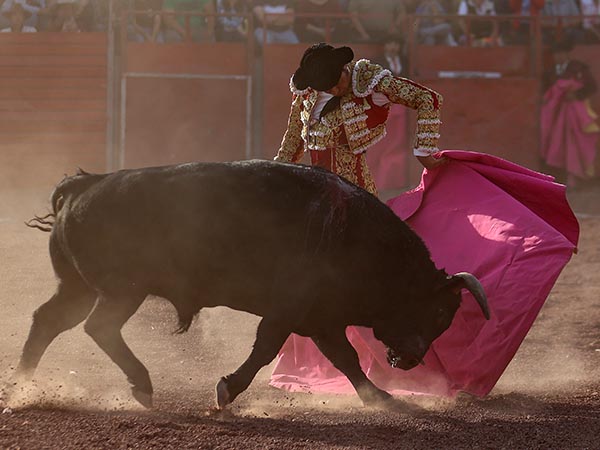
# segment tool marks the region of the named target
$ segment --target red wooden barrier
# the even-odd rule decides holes
[[[215,161],[246,159],[247,85],[245,79],[218,79],[222,76],[244,76],[249,73],[248,52],[245,44],[230,43],[198,44],[190,43],[161,45],[142,43],[128,43],[127,48],[127,64],[124,72],[141,74],[190,75],[205,75],[218,78],[208,79],[192,79],[161,77],[149,78],[127,77],[124,167],[136,167],[194,161]]]
[[[438,71],[479,71],[498,72],[505,76],[515,76],[528,77],[532,76],[532,66],[530,56],[531,49],[526,46],[499,47],[485,48],[434,46],[419,45],[413,53],[413,66],[416,67],[415,76],[420,77],[426,77],[437,76]]]
[[[206,74],[246,75],[249,71],[248,50],[246,45],[234,43],[181,43],[161,45],[150,43],[127,43],[127,65],[124,70],[129,72],[191,73]]]
[[[127,81],[127,116],[124,167],[138,167],[178,163],[192,161],[222,161],[246,159],[246,129],[246,82],[231,80],[201,80],[132,78]]]
[[[440,149],[461,149],[493,154],[533,169],[539,169],[538,144],[538,116],[539,82],[535,79],[514,78],[504,79],[441,79],[419,80],[424,84],[441,93],[444,97],[440,145]],[[415,159],[411,157],[410,184],[414,185],[418,180],[422,168]],[[415,129],[414,112],[409,123],[411,136]]]
[[[48,190],[61,179],[64,173],[73,173],[79,165],[89,171],[104,171],[105,167],[107,48],[106,33],[0,33],[0,76],[2,81],[0,87],[0,188],[15,187],[19,188],[32,187]]]

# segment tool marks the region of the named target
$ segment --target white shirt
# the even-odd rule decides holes
[[[476,15],[481,15],[479,16],[488,15],[496,15],[495,10],[494,3],[490,1],[484,0],[481,5],[477,6],[472,3],[471,1],[467,0],[462,0],[459,6],[458,15],[468,15],[468,5],[475,7],[475,11]]]
[[[556,64],[555,67],[556,75],[561,76],[564,72],[565,71],[567,66],[569,63],[569,61],[565,61],[564,63],[560,64]]]
[[[399,56],[392,57],[386,56],[386,59],[388,63],[390,70],[391,71],[393,75],[399,75],[402,71],[402,64],[400,59]]]

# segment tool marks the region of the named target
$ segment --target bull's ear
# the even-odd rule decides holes
[[[465,280],[461,278],[453,276],[448,276],[443,284],[442,289],[450,290],[455,294],[460,293],[461,289],[466,289]]]
[[[437,283],[436,290],[439,291],[450,290],[454,293],[459,293],[461,289],[465,287],[464,284],[464,280],[447,274],[444,269],[439,269],[438,273],[440,276]]]

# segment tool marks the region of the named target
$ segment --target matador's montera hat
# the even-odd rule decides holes
[[[311,46],[305,51],[300,63],[300,67],[296,71],[293,76],[292,81],[297,90],[303,90],[310,87],[318,91],[326,91],[332,88],[338,83],[343,69],[346,64],[352,61],[354,54],[352,49],[348,47],[342,47],[336,48],[325,43],[319,43]]]

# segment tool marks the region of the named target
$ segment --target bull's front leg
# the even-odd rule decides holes
[[[218,409],[222,409],[231,402],[242,392],[248,387],[260,369],[271,362],[275,357],[287,338],[291,333],[289,326],[281,323],[281,319],[275,320],[276,319],[263,318],[258,326],[256,339],[251,353],[247,359],[235,372],[222,378],[218,383],[216,387],[216,400]]]
[[[361,369],[359,359],[355,350],[349,342],[346,337],[344,329],[335,329],[315,335],[311,337],[323,355],[329,359],[335,367],[339,370],[349,379],[356,391],[365,406],[372,406],[381,405],[388,402],[393,398],[390,394],[376,387],[367,377]]]

